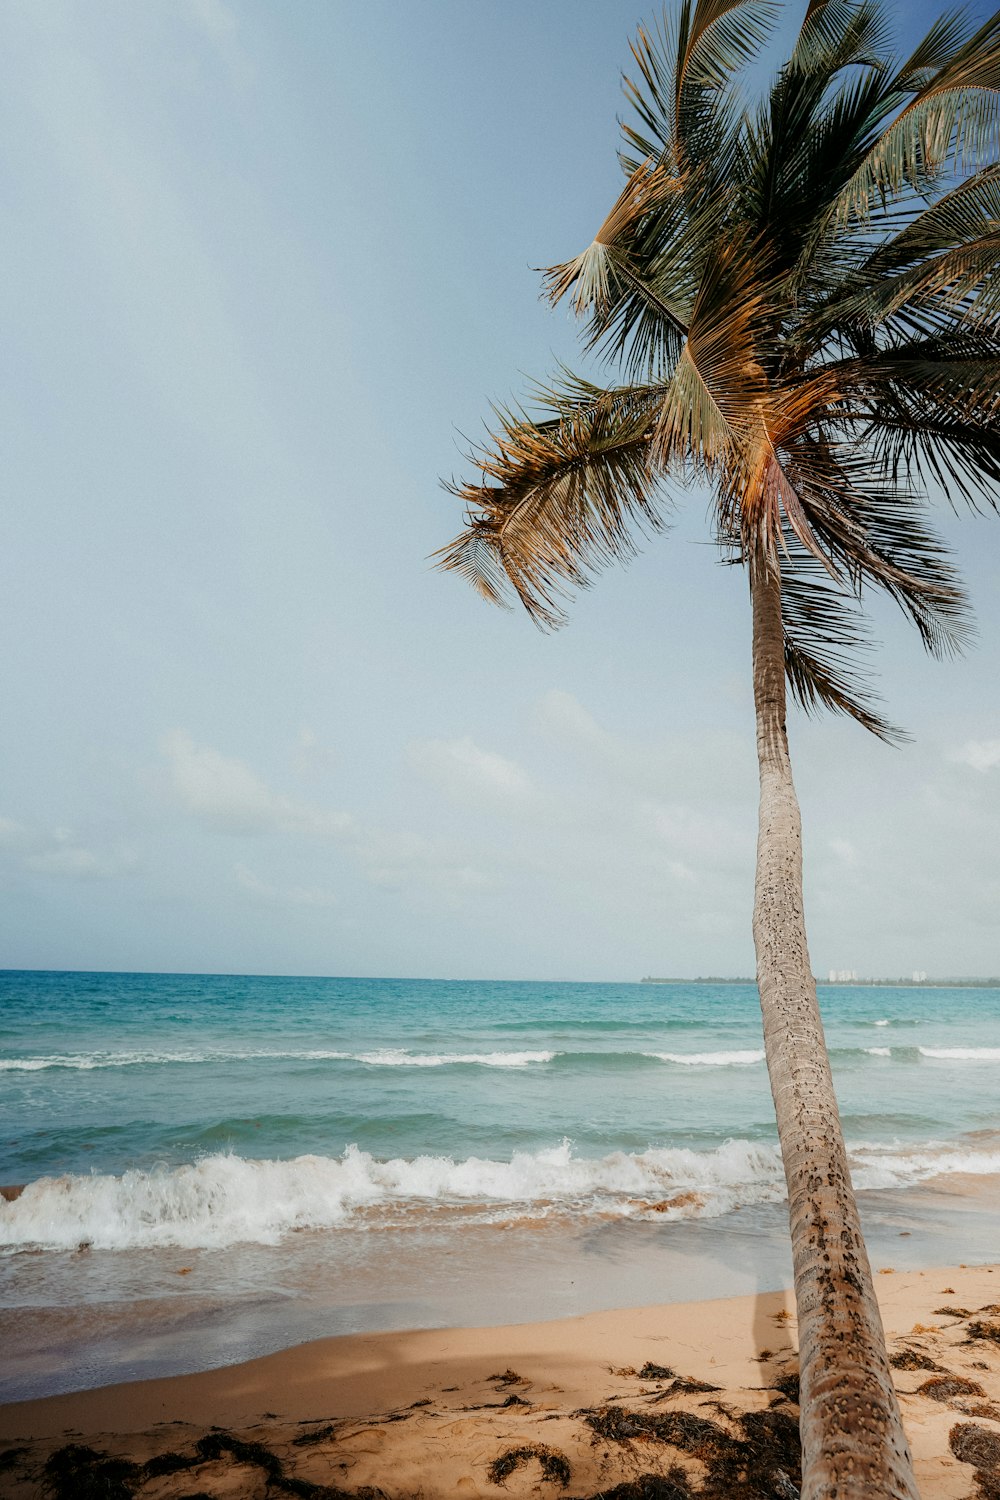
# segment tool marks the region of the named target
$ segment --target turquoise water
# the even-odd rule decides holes
[[[748,986],[466,982],[7,972],[0,977],[0,1183],[30,1184],[19,1200],[0,1204],[0,1248],[269,1245],[302,1228],[412,1224],[452,1214],[487,1222],[539,1216],[716,1217],[782,1196],[755,990]],[[1000,990],[822,987],[820,994],[857,1188],[898,1188],[952,1174],[1000,1172],[1000,1118],[994,1081],[1000,1053]]]

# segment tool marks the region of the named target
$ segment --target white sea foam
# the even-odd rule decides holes
[[[107,1250],[167,1246],[218,1248],[241,1242],[276,1244],[290,1231],[371,1225],[373,1214],[402,1226],[425,1221],[426,1212],[455,1208],[486,1221],[553,1214],[654,1217],[660,1222],[681,1218],[718,1216],[738,1207],[776,1201],[785,1195],[780,1159],[774,1146],[732,1139],[711,1151],[659,1147],[636,1153],[614,1152],[597,1159],[576,1156],[569,1141],[545,1150],[515,1153],[509,1161],[431,1156],[381,1161],[351,1145],[340,1157],[302,1156],[288,1161],[250,1160],[232,1154],[212,1154],[181,1168],[35,1180],[12,1202],[0,1201],[0,1246],[9,1251],[27,1247],[68,1250],[84,1242]],[[1000,1150],[968,1149],[926,1141],[916,1148],[859,1143],[850,1150],[853,1181],[858,1189],[899,1188],[943,1174],[1000,1174]]]
[[[889,1026],[890,1022],[889,1019],[885,1018],[876,1020],[873,1024],[876,1026],[881,1027]]]
[[[552,1061],[557,1054],[553,1051],[496,1051],[488,1053],[448,1054],[415,1054],[402,1049],[383,1049],[378,1051],[354,1055],[354,1060],[375,1066],[393,1066],[434,1067],[463,1064],[502,1068],[518,1068]]]
[[[461,1064],[503,1068],[517,1068],[550,1061],[558,1054],[552,1051],[496,1051],[488,1053],[419,1054],[400,1049],[389,1048],[376,1051],[361,1053],[322,1049],[288,1050],[271,1049],[213,1050],[178,1052],[155,1051],[99,1052],[72,1054],[55,1054],[37,1057],[0,1058],[0,1071],[32,1072],[57,1068],[83,1070],[171,1064],[194,1065],[254,1060],[353,1061],[375,1066],[399,1066],[432,1067]]]
[[[597,1160],[577,1157],[567,1141],[546,1151],[515,1153],[510,1161],[435,1156],[379,1161],[352,1145],[339,1158],[304,1156],[288,1161],[254,1161],[219,1153],[174,1170],[130,1171],[119,1177],[94,1175],[38,1179],[10,1204],[0,1200],[0,1246],[72,1249],[82,1242],[106,1249],[165,1246],[218,1247],[240,1242],[275,1243],[291,1231],[365,1222],[365,1210],[403,1208],[409,1221],[421,1206],[474,1206],[487,1218],[551,1212],[640,1214],[673,1195],[694,1193],[699,1196],[662,1213],[666,1217],[722,1213],[738,1204],[771,1200],[782,1194],[781,1163],[773,1147],[735,1140],[709,1152],[660,1148],[641,1153],[615,1152]]]
[[[869,1146],[851,1151],[851,1174],[854,1185],[858,1190],[898,1188],[939,1176],[959,1174],[982,1175],[1000,1174],[1000,1151],[979,1151],[937,1147],[907,1149]]]
[[[923,1056],[934,1059],[978,1061],[1000,1061],[1000,1048],[992,1047],[972,1047],[938,1048],[920,1046],[917,1050]]]
[[[57,1054],[35,1057],[0,1058],[0,1071],[22,1071],[31,1072],[57,1068],[80,1070],[89,1070],[103,1068],[117,1068],[141,1065],[172,1063],[198,1063],[218,1060],[218,1054],[203,1053],[147,1052]]]
[[[765,1057],[764,1049],[752,1049],[683,1054],[668,1052],[660,1052],[644,1054],[665,1062],[690,1066],[742,1066],[762,1062]]]
[[[889,1057],[892,1055],[892,1049],[888,1047],[869,1047],[864,1049],[865,1053],[872,1056]]]

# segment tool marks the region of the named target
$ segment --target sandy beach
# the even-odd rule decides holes
[[[0,1407],[0,1493],[11,1500],[90,1493],[156,1499],[229,1496],[404,1497],[547,1495],[683,1500],[687,1496],[793,1496],[796,1482],[796,1326],[789,1292],[701,1302],[599,1312],[562,1320],[495,1327],[370,1334],[321,1340],[221,1370],[113,1386]],[[920,1271],[880,1270],[877,1285],[920,1488],[925,1500],[959,1500],[1000,1490],[1000,1268],[964,1266]]]

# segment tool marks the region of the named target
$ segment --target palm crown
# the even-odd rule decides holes
[[[902,607],[933,652],[954,650],[966,631],[965,598],[942,543],[926,523],[926,484],[936,481],[951,499],[991,503],[1000,474],[1000,275],[1000,167],[1000,13],[977,30],[959,14],[939,19],[905,62],[893,57],[885,7],[876,0],[812,0],[789,59],[757,106],[745,106],[737,92],[741,72],[763,46],[777,12],[770,0],[683,0],[672,19],[639,34],[632,48],[638,72],[625,86],[636,118],[623,128],[625,186],[589,248],[546,275],[552,301],[568,294],[587,323],[588,346],[616,364],[625,380],[605,387],[565,371],[534,393],[542,414],[498,408],[496,432],[474,456],[477,478],[452,488],[467,502],[467,526],[438,559],[500,603],[512,588],[539,624],[560,624],[566,595],[610,560],[630,557],[644,535],[662,528],[676,481],[708,480],[715,494],[715,531],[727,559],[780,574],[787,682],[802,705],[846,712],[883,737],[894,733],[872,706],[858,649],[868,644],[861,603],[865,587],[878,587]]]

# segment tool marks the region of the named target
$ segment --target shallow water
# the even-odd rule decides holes
[[[0,1203],[0,1277],[12,1393],[57,1379],[73,1385],[242,1357],[319,1333],[392,1326],[530,1317],[780,1285],[787,1280],[783,1186],[752,986],[537,984],[10,973],[0,976],[0,1182],[29,1184],[16,1202]],[[985,1259],[996,1252],[995,1174],[1000,1173],[1000,1116],[993,1081],[1000,1050],[1000,991],[824,987],[820,993],[856,1186],[880,1255],[918,1255],[909,1265]]]

